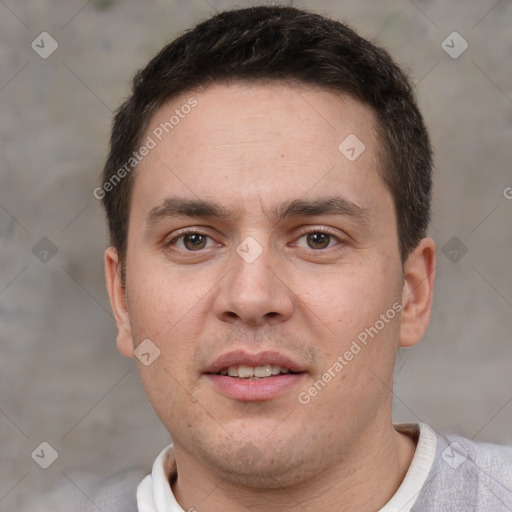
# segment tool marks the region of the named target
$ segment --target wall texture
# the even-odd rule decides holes
[[[105,155],[112,113],[126,94],[132,74],[168,40],[214,11],[250,3],[212,0],[93,1],[1,0],[0,5],[0,503],[0,510],[28,510],[28,500],[57,485],[78,493],[85,491],[89,471],[99,478],[136,465],[145,471],[169,438],[145,399],[134,363],[116,353],[115,328],[103,281],[102,254],[107,242],[100,204],[92,195]],[[407,68],[417,85],[418,95],[436,150],[436,182],[431,235],[439,246],[435,303],[430,330],[418,347],[399,353],[395,392],[395,421],[424,421],[438,429],[449,429],[477,439],[512,444],[512,265],[512,156],[512,1],[371,0],[306,0],[292,3],[340,18],[388,49]],[[39,466],[50,461],[53,451],[41,442],[48,442],[59,456],[47,470]]]

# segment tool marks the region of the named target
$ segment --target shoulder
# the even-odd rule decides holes
[[[512,446],[503,446],[497,444],[477,441],[454,434],[439,432],[437,436],[437,446],[435,460],[426,483],[413,510],[423,511],[453,509],[458,510],[462,503],[466,506],[463,510],[486,511],[512,511]]]
[[[472,471],[499,476],[507,480],[509,484],[512,480],[512,446],[501,445],[488,442],[483,442],[477,441],[454,434],[444,433],[438,433],[438,454],[444,463],[452,469],[457,469],[459,468],[463,471]]]

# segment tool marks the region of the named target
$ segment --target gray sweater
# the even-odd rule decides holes
[[[494,444],[477,442],[455,435],[437,433],[438,441],[435,459],[426,482],[410,512],[512,512],[512,447],[504,447]]]

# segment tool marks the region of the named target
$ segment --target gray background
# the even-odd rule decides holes
[[[101,477],[131,466],[150,467],[153,458],[170,440],[145,398],[134,363],[116,353],[115,328],[104,286],[102,254],[107,242],[100,204],[92,195],[105,156],[112,112],[128,93],[131,77],[162,45],[193,24],[220,9],[250,5],[246,2],[204,0],[100,1],[26,1],[0,0],[0,251],[0,510],[23,510],[28,499],[58,485],[80,494],[87,485],[87,470]],[[399,354],[395,394],[395,421],[423,421],[438,429],[454,430],[475,439],[512,444],[512,310],[512,203],[503,192],[512,185],[511,160],[512,124],[512,0],[443,1],[439,0],[345,1],[292,2],[347,21],[363,35],[376,40],[407,68],[417,85],[419,98],[436,150],[436,181],[431,235],[439,246],[435,303],[430,329],[420,345]],[[48,441],[60,455],[51,467],[43,471],[30,456],[41,441]],[[48,31],[60,46],[48,59],[42,59],[30,46],[42,31]],[[455,30],[470,44],[466,52],[455,60],[442,49],[441,42]]]

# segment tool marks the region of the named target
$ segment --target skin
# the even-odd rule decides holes
[[[393,370],[397,348],[413,346],[422,338],[430,319],[435,267],[435,246],[431,238],[424,238],[401,266],[393,200],[379,173],[379,144],[373,112],[355,99],[323,90],[277,84],[248,85],[236,82],[186,94],[161,107],[150,124],[146,136],[193,95],[199,103],[145,158],[138,167],[131,203],[126,263],[126,288],[122,286],[118,253],[111,246],[105,253],[107,286],[118,329],[118,349],[131,358],[135,347],[147,337],[160,348],[161,354],[149,367],[137,362],[149,401],[173,438],[178,474],[172,490],[183,508],[195,507],[198,511],[268,510],[270,505],[280,510],[373,511],[383,506],[398,488],[412,459],[416,441],[394,429],[392,421]],[[300,362],[307,371],[299,387],[268,401],[244,402],[225,397],[210,384],[201,371],[219,355],[239,347],[251,352],[277,350]],[[297,401],[298,392],[307,390],[348,349],[359,333],[371,326],[397,301],[404,307],[306,406]],[[339,196],[364,209],[365,219],[344,215],[303,215],[282,219],[271,217],[272,208],[296,199],[311,200]],[[214,200],[233,213],[226,218],[166,217],[148,226],[147,215],[169,197]],[[365,143],[365,151],[352,163],[337,148],[350,133]],[[252,264],[242,260],[235,248],[249,235],[262,247],[262,253]],[[182,234],[183,227],[208,236],[205,247],[195,251],[190,238],[180,238],[171,246],[164,245]],[[306,234],[328,229],[331,238]]]

